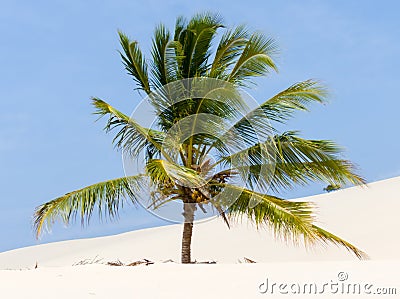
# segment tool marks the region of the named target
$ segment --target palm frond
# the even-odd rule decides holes
[[[253,221],[258,228],[263,225],[272,228],[276,237],[280,237],[287,241],[291,241],[296,244],[302,239],[305,246],[315,245],[320,242],[325,244],[330,243],[343,247],[349,251],[354,253],[359,259],[365,259],[369,256],[355,246],[339,237],[313,224],[314,219],[312,211],[312,204],[307,202],[297,202],[284,200],[279,198],[254,192],[250,190],[244,189],[242,193],[236,201],[228,209],[228,217],[232,219],[236,219],[244,215],[248,216],[249,219]],[[255,197],[259,204],[252,208],[250,203]],[[238,187],[225,185],[225,188],[240,188]]]
[[[296,185],[300,185],[304,186],[312,182],[319,181],[334,185],[339,185],[341,186],[347,183],[348,179],[351,178],[359,184],[364,183],[364,179],[355,173],[354,165],[349,160],[329,160],[331,161],[310,162],[288,163],[279,163],[268,165],[263,165],[261,164],[244,167],[248,174],[249,187],[259,186],[265,191],[270,188],[274,191],[277,192],[282,189],[292,189]],[[262,166],[269,171],[267,175],[263,175]]]
[[[182,44],[184,56],[181,66],[181,74],[183,78],[190,78],[205,75],[208,68],[208,59],[211,53],[210,48],[212,41],[215,36],[217,29],[223,26],[221,17],[216,14],[206,13],[202,13],[196,15],[192,18],[184,29],[178,29],[179,34],[175,40],[179,41]],[[183,23],[176,23],[182,26]]]
[[[80,216],[82,224],[89,221],[96,207],[97,207],[100,217],[103,215],[113,218],[117,217],[119,208],[123,206],[123,201],[129,198],[132,203],[137,204],[139,194],[145,187],[146,177],[142,175],[134,176],[119,178],[99,183],[71,192],[41,205],[36,208],[33,221],[34,227],[37,237],[39,237],[44,227],[49,228],[57,219],[61,219],[66,224]]]
[[[144,149],[151,153],[161,152],[163,133],[152,129],[148,129],[141,126],[134,120],[111,106],[102,100],[97,98],[93,98],[93,104],[96,109],[95,113],[101,116],[110,115],[107,123],[105,129],[108,132],[118,128],[120,129],[113,139],[114,144],[119,148],[124,150],[126,152],[135,157]]]
[[[152,72],[154,79],[153,79],[155,87],[160,87],[168,83],[169,73],[166,68],[165,54],[166,54],[168,44],[171,38],[170,36],[170,32],[166,29],[164,25],[161,24],[155,28],[154,36],[152,42],[152,50],[151,52],[153,60],[152,67]]]
[[[294,111],[299,110],[307,111],[307,105],[313,102],[318,102],[323,103],[327,94],[325,88],[317,82],[312,80],[308,80],[295,84],[271,98],[253,110],[248,112],[235,123],[228,132],[235,132],[241,136],[249,144],[253,144],[261,142],[265,140],[274,133],[277,133],[270,121],[274,121],[282,123],[290,117],[292,116]]]
[[[188,117],[203,114],[211,117],[215,116],[228,121],[231,125],[231,120],[235,120],[249,110],[238,89],[231,84],[225,81],[201,77],[196,77],[177,81],[170,83],[159,89],[151,93],[148,98],[152,106],[156,109],[157,113],[158,125],[165,131],[170,130],[173,125]]]
[[[243,98],[243,96],[236,86],[222,80],[216,80],[208,78],[194,78],[191,80],[192,98],[197,99],[194,111],[194,114],[205,113],[214,115],[229,120],[243,115],[249,109],[247,104]]]
[[[348,161],[341,159],[342,149],[332,141],[328,140],[309,140],[298,137],[295,131],[289,131],[279,135],[274,136],[274,141],[276,144],[277,152],[276,159],[277,165],[282,165],[288,167],[292,166],[294,167],[299,166],[299,163],[306,163],[311,162],[308,164],[304,164],[304,168],[308,166],[308,171],[313,172],[317,176],[321,178],[322,173],[328,182],[337,183],[344,183],[348,182],[353,184],[360,185],[365,183],[363,179],[358,175],[354,173],[355,166]],[[289,171],[294,168],[287,168]]]
[[[209,76],[213,78],[226,79],[228,76],[227,72],[241,54],[247,42],[249,37],[249,33],[244,25],[240,25],[224,33],[221,39],[217,48],[213,62],[209,72]]]
[[[185,57],[183,50],[183,45],[178,41],[170,40],[166,46],[164,57],[165,68],[168,76],[167,79],[167,83],[177,81],[182,79],[181,69],[182,61]]]
[[[277,47],[274,40],[263,35],[263,34],[255,32],[250,37],[247,42],[245,47],[233,68],[227,80],[232,83],[240,85],[246,85],[245,82],[252,77],[263,76],[269,73],[270,70],[277,70],[277,68],[272,58],[272,57],[277,51]]]
[[[188,22],[186,18],[182,16],[178,16],[180,17],[177,17],[175,25],[174,38],[175,41],[177,41],[181,38],[180,37],[186,29]]]
[[[146,172],[151,179],[152,182],[156,184],[163,184],[171,182],[176,183],[182,186],[192,187],[196,187],[205,185],[206,181],[194,170],[174,163],[159,159],[150,159],[146,164]]]
[[[276,133],[275,129],[272,125],[262,109],[255,109],[246,113],[226,130],[224,132],[220,139],[224,140],[228,140],[232,137],[229,136],[236,136],[237,140],[241,140],[239,141],[246,146],[241,148],[242,150],[255,144],[266,141],[271,135]],[[218,141],[215,141],[211,146],[211,148],[218,146]]]
[[[180,70],[179,68],[181,64],[182,59],[184,59],[183,47],[179,41],[173,40],[172,41],[170,32],[162,25],[157,26],[154,34],[153,43],[151,54],[153,59],[152,64],[152,83],[156,89],[160,89],[167,84],[181,79]]]
[[[314,102],[324,103],[327,95],[327,89],[315,80],[307,80],[305,81],[299,82],[282,91],[263,103],[259,107],[269,119],[278,122],[283,122],[292,116],[294,112],[299,110],[308,111],[307,105]]]
[[[215,204],[214,207],[215,207],[219,214],[223,219],[223,220],[227,226],[229,230],[230,228],[230,224],[227,216],[225,212],[220,206]]]
[[[119,30],[120,43],[122,47],[124,53],[120,52],[121,57],[126,70],[133,78],[140,88],[148,94],[151,92],[149,84],[149,81],[147,69],[147,64],[145,59],[136,41],[132,41],[123,33]]]
[[[228,220],[237,220],[241,217],[246,216],[258,227],[266,226],[272,228],[276,237],[280,237],[287,241],[298,242],[300,237],[304,238],[305,242],[315,243],[315,238],[311,226],[314,219],[312,212],[312,204],[305,202],[296,202],[288,201],[269,195],[259,193],[233,185],[225,184],[223,188],[225,193],[222,196],[228,198],[229,192],[235,193],[240,192],[236,200],[228,206],[227,211]],[[251,201],[257,201],[256,206],[252,205]]]
[[[338,246],[341,246],[345,248],[350,252],[354,253],[354,255],[358,258],[362,260],[370,259],[366,253],[359,249],[355,246],[339,237],[315,225],[312,226],[312,227],[319,240],[320,241],[326,244],[328,243],[332,243]]]
[[[223,158],[220,162],[224,161],[233,169],[246,174],[248,179],[249,187],[257,186],[266,192],[270,188],[277,193],[281,189],[290,189],[297,185],[305,185],[311,182],[318,181],[322,181],[331,184],[335,184],[344,185],[348,183],[359,185],[365,184],[364,179],[356,173],[356,167],[348,160],[341,159],[342,150],[333,142],[328,140],[309,140],[298,137],[294,131],[289,131],[280,135],[276,135],[264,143],[257,144],[245,150]],[[233,165],[230,161],[240,159],[243,165]],[[264,157],[270,157],[270,161]]]

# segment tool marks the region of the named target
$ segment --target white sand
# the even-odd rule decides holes
[[[396,287],[398,297],[400,293],[400,238],[399,197],[400,177],[369,184],[368,188],[353,188],[311,197],[304,200],[317,202],[320,225],[358,246],[371,257],[370,261],[359,261],[344,249],[331,246],[308,251],[301,247],[289,246],[273,238],[270,232],[261,231],[257,232],[245,221],[229,230],[220,219],[197,224],[194,229],[192,257],[198,261],[216,261],[217,265],[182,265],[175,263],[161,263],[169,259],[180,261],[180,242],[182,226],[178,225],[148,229],[107,237],[68,241],[41,245],[0,253],[0,287],[0,298],[105,298],[256,298],[270,296],[271,289],[265,294],[259,293],[258,286],[268,278],[277,283],[294,283],[319,282],[321,290],[323,283],[338,282],[338,272],[346,272],[349,277],[344,283],[373,284],[366,292],[377,292],[376,287]],[[152,266],[114,267],[99,264],[72,266],[83,260],[88,262],[101,259],[100,263],[118,260],[127,263],[145,258],[157,263]],[[245,257],[255,260],[258,264],[238,264]],[[336,294],[339,298],[352,298],[356,295],[340,296]],[[316,297],[323,297],[330,294],[325,286],[325,294]],[[33,269],[37,261],[39,269]],[[273,295],[279,296],[276,288]],[[289,297],[290,292],[280,297]],[[389,297],[396,298],[396,294]]]

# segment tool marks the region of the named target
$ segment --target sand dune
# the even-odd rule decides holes
[[[276,280],[333,280],[342,270],[352,278],[371,282],[376,285],[397,287],[397,296],[400,292],[398,283],[400,260],[400,234],[399,201],[400,177],[369,184],[366,188],[356,187],[301,199],[315,202],[318,206],[318,219],[321,226],[355,244],[370,256],[370,261],[359,261],[344,249],[333,246],[315,248],[309,251],[301,247],[293,247],[273,238],[269,231],[257,231],[246,221],[236,224],[229,230],[220,219],[199,223],[194,228],[192,257],[198,261],[216,261],[217,265],[182,265],[175,263],[162,263],[167,260],[179,261],[181,226],[177,225],[147,229],[106,237],[59,242],[24,248],[0,253],[0,278],[2,282],[1,290],[6,296],[0,298],[28,298],[51,298],[55,289],[63,289],[57,298],[69,298],[74,295],[80,298],[109,298],[113,296],[119,298],[186,298],[184,293],[189,298],[204,298],[207,293],[209,298],[250,298],[262,296],[257,288],[268,275]],[[155,265],[131,267],[113,267],[100,264],[117,260],[127,263],[144,258],[154,261]],[[257,262],[256,264],[237,264],[246,257]],[[73,266],[82,261],[96,264],[81,266]],[[37,262],[38,270],[17,270],[22,269],[33,269]],[[19,287],[23,280],[24,288]],[[43,287],[44,282],[50,286]]]

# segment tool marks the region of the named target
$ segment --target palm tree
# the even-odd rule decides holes
[[[94,212],[111,217],[117,216],[119,209],[127,200],[135,204],[141,202],[144,193],[150,201],[149,208],[156,209],[172,201],[180,201],[183,207],[182,263],[190,263],[192,231],[196,213],[210,207],[220,214],[228,226],[233,221],[245,215],[258,228],[266,226],[285,240],[307,245],[319,243],[331,243],[342,246],[360,258],[366,257],[364,253],[348,242],[314,224],[313,206],[307,202],[297,202],[285,200],[278,197],[280,191],[317,181],[338,185],[365,183],[355,172],[353,164],[341,157],[341,150],[334,142],[326,140],[308,140],[300,137],[296,131],[278,132],[276,124],[282,125],[298,111],[307,111],[309,103],[325,103],[326,90],[318,81],[310,80],[296,83],[265,101],[257,107],[248,109],[238,91],[250,87],[255,77],[264,76],[277,69],[273,59],[277,49],[274,41],[259,32],[252,32],[242,25],[226,30],[220,16],[210,13],[196,14],[191,20],[178,17],[173,34],[162,25],[156,27],[152,41],[151,59],[146,59],[136,42],[119,32],[120,43],[122,47],[120,54],[126,70],[134,80],[138,90],[143,93],[156,112],[155,128],[145,128],[136,120],[119,111],[99,98],[92,98],[97,115],[109,117],[104,130],[116,132],[113,143],[132,159],[145,155],[145,164],[143,173],[102,182],[71,192],[37,207],[34,216],[34,228],[38,236],[60,218],[67,224],[79,216],[83,223],[89,220]],[[192,94],[177,101],[171,100],[172,93],[180,89],[181,95],[194,86],[204,87],[205,81],[209,90],[216,92],[211,99],[205,95]],[[176,136],[168,147],[165,141],[166,136]],[[211,151],[219,158],[213,161],[209,159]],[[183,130],[192,134],[179,135]],[[238,178],[243,181],[242,185],[236,183]]]

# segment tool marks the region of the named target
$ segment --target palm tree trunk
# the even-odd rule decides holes
[[[195,208],[196,210],[195,204],[191,203],[184,203],[183,215],[185,220],[183,228],[182,243],[181,260],[182,264],[192,263],[191,262],[191,245],[192,233]]]

